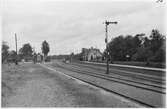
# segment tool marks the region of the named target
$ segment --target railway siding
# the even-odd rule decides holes
[[[163,79],[167,79],[165,77],[166,73],[166,69],[154,70],[154,67],[153,69],[149,68],[147,70],[147,66],[145,70],[145,67],[142,68],[144,69],[132,66],[125,65],[123,66],[119,65],[115,66],[112,65],[114,64],[110,64],[110,70],[114,70],[113,71],[115,70],[124,72],[125,70],[125,74],[127,70],[128,72],[133,73],[139,75],[143,75],[143,74],[148,76],[148,77],[152,76],[150,77],[159,77]],[[93,66],[98,66],[100,68],[106,69],[106,65],[105,63],[101,63],[87,62],[83,62],[79,61],[81,62],[77,62],[75,63],[81,64]],[[127,66],[129,67],[126,67]]]
[[[160,93],[164,93],[165,95],[165,91],[163,87],[155,85],[150,84],[146,84],[142,82],[139,82],[141,83],[134,81],[129,80],[131,79],[126,79],[126,80],[122,78],[122,79],[118,77],[114,77],[103,74],[97,73],[95,73],[99,71],[88,70],[90,71],[84,69],[80,67],[74,67],[70,65],[62,64],[63,65],[61,66],[60,64],[59,67],[65,68],[63,67],[62,66],[67,66],[66,67],[67,70],[68,68],[68,70],[83,74],[90,75],[88,76],[93,76],[99,78],[105,79],[109,81],[116,82],[124,84],[135,87],[144,89],[154,91]]]
[[[92,72],[96,72],[101,75],[104,75],[108,77],[114,78],[118,78],[122,80],[126,80],[130,82],[139,83],[151,86],[153,86],[165,89],[166,85],[165,84],[165,80],[164,80],[160,77],[156,78],[154,77],[147,77],[147,75],[137,75],[133,73],[127,73],[123,72],[123,73],[120,71],[121,72],[117,71],[113,71],[113,69],[111,69],[110,74],[106,75],[104,72],[107,70],[105,69],[97,68],[94,66],[95,67],[91,66],[79,64],[73,63],[70,65],[73,66],[77,68],[77,67],[81,69],[84,69],[84,71]]]
[[[114,64],[110,64],[110,66],[116,66],[120,67],[124,67],[128,68],[126,67],[131,68],[143,69],[147,70],[160,71],[166,71],[166,69],[158,68],[145,67],[137,66],[128,65]],[[101,63],[91,62],[84,61],[82,62],[87,63],[98,64],[105,65],[105,63]]]
[[[82,80],[87,81],[91,83],[99,86],[109,90],[115,92],[119,94],[128,97],[126,98],[130,98],[134,99],[135,103],[137,101],[142,104],[143,102],[143,105],[148,104],[148,106],[159,107],[164,107],[165,103],[164,105],[164,98],[165,94],[163,94],[151,91],[145,90],[131,86],[130,86],[123,84],[115,82],[108,81],[103,79],[91,76],[78,73],[77,73],[73,71],[69,71],[69,70],[64,68],[64,69],[54,65],[54,67],[52,65],[52,68],[56,68],[56,69],[60,70],[60,71],[72,76],[78,78]],[[64,67],[66,66],[61,66]]]

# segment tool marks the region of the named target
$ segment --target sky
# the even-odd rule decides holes
[[[86,1],[69,1],[59,0],[55,1],[51,0],[2,0],[2,36],[2,40],[7,42],[11,50],[15,50],[15,43],[14,34],[17,33],[18,45],[18,50],[26,43],[30,43],[33,48],[35,48],[36,52],[41,52],[41,45],[44,40],[48,42],[50,46],[50,50],[49,55],[69,54],[72,52],[77,53],[81,52],[81,48],[91,48],[89,47],[99,48],[102,53],[105,48],[105,25],[102,23],[106,20],[111,21],[116,21],[119,23],[116,25],[109,25],[108,30],[109,40],[117,36],[122,35],[133,35],[140,33],[145,33],[148,37],[152,29],[157,29],[163,34],[165,34],[165,3],[158,3],[155,1],[149,1],[149,2],[129,0],[123,1],[99,1],[95,0],[90,2]]]

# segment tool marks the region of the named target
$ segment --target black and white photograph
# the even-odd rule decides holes
[[[0,24],[1,46],[1,108],[38,108],[42,107],[49,108],[109,108],[166,108],[166,38],[167,32],[166,17],[166,0],[0,0]]]

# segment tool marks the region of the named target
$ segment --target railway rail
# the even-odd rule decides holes
[[[133,67],[125,67],[125,64],[124,66],[120,65],[119,67],[119,65],[115,66],[112,65],[114,64],[110,64],[110,66],[108,66],[112,69],[115,69],[126,70],[126,71],[141,75],[147,75],[148,77],[152,76],[153,77],[158,77],[158,76],[165,80],[166,78],[165,77],[166,71],[163,71],[166,69],[158,70],[154,70],[154,68],[144,69]],[[91,65],[98,67],[103,67],[104,68],[105,67],[106,69],[106,64],[104,63],[99,63],[87,62],[78,61],[74,62],[78,64],[80,63],[81,64],[88,65],[93,66]],[[128,66],[127,64],[126,66]]]
[[[95,70],[95,68],[87,68],[84,66],[84,71],[90,72],[90,71],[97,72],[99,74],[104,76],[111,77],[111,78],[120,79],[120,80],[124,80],[129,82],[138,83],[138,84],[148,85],[148,86],[158,87],[159,88],[165,89],[165,86],[162,85],[161,83],[156,84],[156,83],[150,83],[150,81],[146,79],[148,81],[142,81],[138,79],[135,79],[136,76],[134,77],[133,75],[133,78],[131,77],[129,78],[129,77],[125,77],[118,74],[118,75],[115,75],[115,74],[111,73],[111,75],[106,75],[107,74],[101,73],[103,71],[103,72],[106,72],[104,70],[101,70],[101,72],[99,71],[99,69],[98,69],[99,72],[97,72],[97,70]],[[83,68],[83,66],[82,65],[79,65],[77,64],[77,65],[76,64],[71,64],[74,65],[73,67],[75,67],[80,69]],[[129,76],[129,75],[128,75]]]
[[[110,69],[110,74],[114,75],[112,74],[114,74],[122,76],[125,76],[130,77],[128,76],[133,77],[130,79],[138,79],[148,81],[153,83],[160,84],[161,86],[161,84],[165,85],[165,80],[161,77],[149,75],[137,73],[134,73],[130,71],[126,71],[114,69],[112,69],[114,68]],[[101,67],[97,67],[93,65],[88,65],[76,63],[72,63],[72,65],[73,65],[86,68],[94,69],[98,71],[103,71],[103,73],[106,69],[107,68]]]
[[[129,65],[115,64],[110,64],[110,66],[117,66],[121,67],[132,68],[143,69],[147,70],[160,71],[166,71],[166,69],[160,68],[144,67],[140,66]],[[100,63],[94,62],[82,61],[85,63],[96,64],[100,64],[98,65],[102,64],[100,65],[105,65],[105,63]]]
[[[106,88],[102,86],[100,86],[96,84],[89,81],[87,81],[83,79],[76,76],[75,76],[68,74],[67,75],[74,77],[72,78],[76,78],[87,83],[103,89],[109,92],[116,94],[125,98],[131,100],[147,107],[158,107],[156,106],[151,104],[138,99],[136,99],[132,97],[125,95],[127,94],[117,92],[111,89]],[[54,63],[54,66],[52,67],[57,67],[65,69],[69,71],[69,70],[73,72],[75,72],[81,74],[85,74],[91,76],[98,77],[96,78],[101,78],[107,80],[111,81],[109,80],[111,79],[101,76],[103,75],[100,75],[96,73],[96,74],[93,72],[89,73],[91,72],[83,71],[83,69],[81,70],[75,68],[77,67],[68,66],[67,68],[67,64],[59,63]],[[153,89],[154,90],[144,87],[137,86],[137,88],[142,88],[140,89],[146,90],[153,91],[160,94],[165,94],[164,92],[159,90],[160,91]],[[124,80],[124,83],[121,79],[121,81],[112,80],[112,81],[122,83],[120,84],[124,84],[136,87],[135,85],[129,84],[127,83],[130,81],[126,82]],[[159,86],[160,90],[162,87],[160,88]],[[66,64],[66,68],[65,66]]]
[[[112,76],[105,75],[103,74],[97,73],[94,71],[90,71],[77,67],[73,66],[69,66],[67,67],[68,66],[62,63],[61,66],[59,62],[59,65],[57,62],[56,66],[61,67],[61,68],[69,70],[77,73],[84,74],[91,76],[98,77],[96,78],[101,78],[106,80],[115,82],[131,86],[138,88],[140,88],[146,90],[153,91],[159,93],[165,94],[166,93],[165,91],[165,87],[157,86],[159,85],[148,84],[140,82],[138,82],[131,80],[121,78]],[[65,65],[66,67],[64,67]]]

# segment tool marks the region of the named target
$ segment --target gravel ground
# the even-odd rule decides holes
[[[11,65],[12,66],[2,65],[2,107],[140,107],[140,106],[134,103],[125,100],[113,94],[105,92],[105,91],[95,88],[83,83],[67,77],[58,73],[57,72],[46,69],[37,64],[27,63],[23,63],[25,64],[20,64],[19,66]]]

